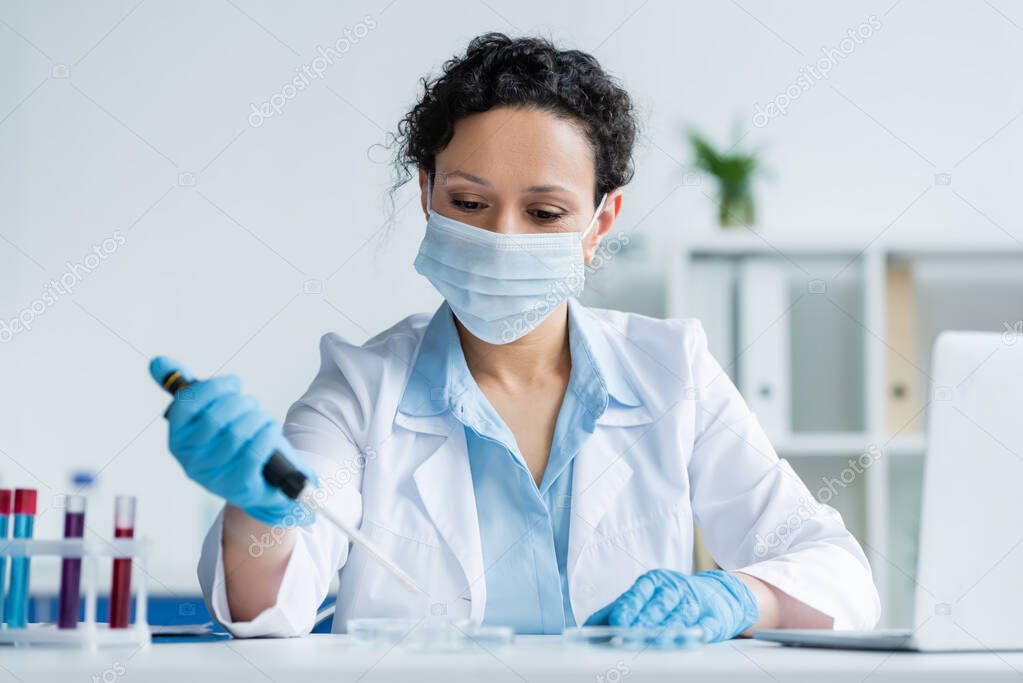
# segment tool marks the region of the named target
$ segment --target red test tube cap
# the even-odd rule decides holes
[[[20,514],[35,515],[37,508],[37,491],[34,489],[16,489],[14,495],[13,514]]]
[[[0,489],[0,515],[8,515],[12,512],[13,492],[9,489]]]

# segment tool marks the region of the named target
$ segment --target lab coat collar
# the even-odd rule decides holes
[[[453,316],[447,302],[443,302],[427,325],[420,348],[398,407],[398,412],[413,417],[429,417],[448,411],[463,393],[472,389],[472,379],[465,365],[465,361]],[[607,332],[591,312],[573,297],[568,300],[570,346],[574,365],[579,367],[576,389],[581,399],[594,416],[602,416],[610,399],[624,407],[640,407],[642,402],[628,381],[626,371],[606,336]]]
[[[607,332],[593,314],[575,298],[568,298],[568,304],[571,351],[574,364],[590,364],[595,372],[583,373],[592,382],[598,382],[603,385],[599,389],[592,387],[589,393],[594,395],[605,394],[623,406],[632,407],[642,406],[642,402],[629,383],[625,370],[606,337]]]
[[[437,309],[426,328],[408,380],[398,406],[399,413],[415,417],[427,417],[446,412],[457,398],[468,389],[465,380],[468,373],[454,372],[460,362],[464,365],[464,358],[450,308],[445,300]]]

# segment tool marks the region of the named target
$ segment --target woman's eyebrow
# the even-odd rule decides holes
[[[482,178],[463,171],[450,171],[452,172],[442,173],[445,178],[454,176],[455,177],[460,177],[473,183],[488,187],[491,186],[489,182]]]
[[[557,185],[538,185],[526,188],[526,193],[543,193],[561,191],[568,191],[564,187]]]
[[[491,185],[488,181],[480,177],[464,171],[456,170],[439,174],[445,177],[458,177],[479,185],[487,187]],[[568,191],[563,186],[552,184],[538,185],[531,186],[525,189],[525,193],[544,193],[560,191]]]

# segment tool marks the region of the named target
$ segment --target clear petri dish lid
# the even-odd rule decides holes
[[[510,644],[514,638],[514,632],[510,627],[482,626],[468,619],[451,619],[432,617],[421,619],[371,618],[352,619],[347,622],[347,631],[358,644],[376,647],[396,647],[410,650],[440,652],[474,651],[483,646],[488,648]]]
[[[627,649],[689,649],[702,646],[705,641],[705,634],[702,628],[689,626],[623,627],[625,626],[586,626],[566,629],[564,637],[567,642],[574,645],[588,647]]]

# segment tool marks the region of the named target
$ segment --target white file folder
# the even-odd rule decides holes
[[[700,320],[707,336],[709,351],[734,381],[737,377],[735,362],[735,334],[734,325],[735,313],[736,269],[734,259],[709,258],[693,261],[690,270],[690,284],[688,316]]]
[[[751,410],[755,413],[768,436],[774,441],[785,439],[791,432],[790,338],[791,324],[789,312],[791,301],[787,271],[784,264],[773,259],[752,257],[742,260],[738,270],[738,338],[737,359],[739,386]]]

